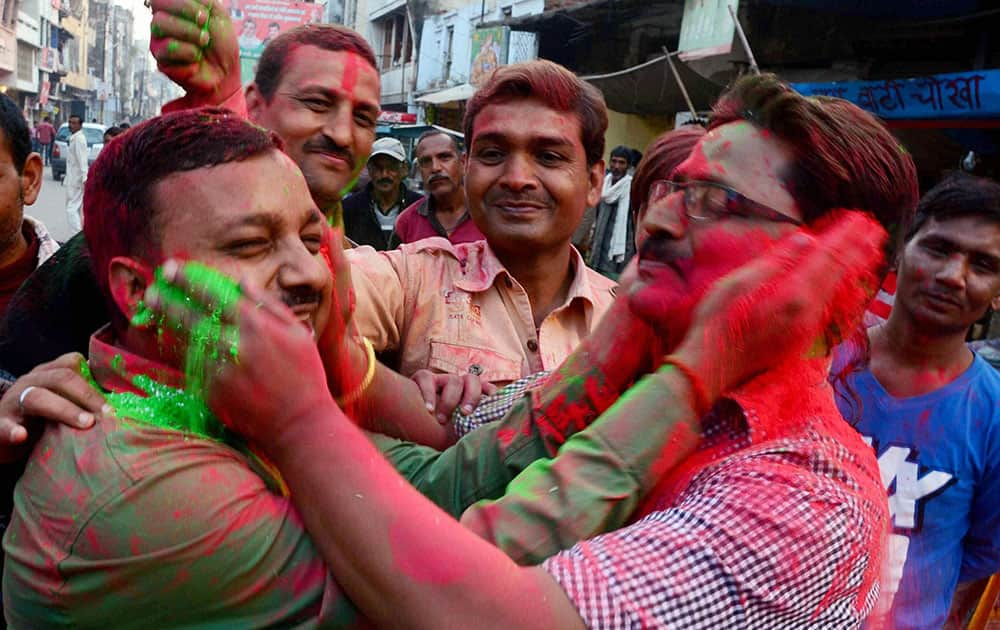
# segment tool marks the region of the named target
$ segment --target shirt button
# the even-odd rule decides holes
[[[483,367],[478,364],[474,364],[469,367],[468,372],[474,375],[481,375],[483,372]]]
[[[529,351],[533,352],[537,352],[538,350],[538,344],[536,340],[532,339],[528,340],[527,344],[526,344]]]

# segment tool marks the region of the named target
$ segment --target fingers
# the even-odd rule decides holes
[[[437,387],[433,373],[428,370],[419,370],[410,377],[416,384],[424,401],[427,411],[433,413],[436,407],[437,399]]]
[[[482,397],[483,391],[483,383],[479,376],[471,374],[466,374],[463,378],[463,389],[460,403],[461,407],[461,414],[468,415],[472,413],[476,405]]]
[[[187,66],[199,62],[202,58],[202,52],[200,48],[194,45],[171,38],[155,38],[151,39],[150,50],[159,65],[168,68],[172,66]]]
[[[492,383],[488,382],[482,382],[483,396],[491,396],[499,390],[498,386]]]
[[[164,303],[182,301],[188,303],[192,302],[198,307],[216,315],[222,320],[235,321],[238,315],[239,301],[242,291],[237,281],[216,270],[196,262],[179,263],[175,260],[167,260],[158,272],[160,277],[149,289],[156,289],[152,295]],[[147,297],[151,291],[147,288]]]
[[[217,3],[204,3],[193,0],[151,0],[150,7],[154,16],[154,22],[157,15],[162,14],[175,16],[192,23],[200,28],[208,21],[210,12],[216,11]]]
[[[28,433],[25,427],[6,416],[0,416],[0,447],[5,446],[12,446],[24,443],[27,439]]]
[[[94,424],[95,414],[83,408],[70,399],[45,387],[35,386],[23,397],[23,413],[25,417],[40,417],[76,428],[87,428]]]
[[[187,43],[199,48],[206,46],[210,40],[209,32],[200,25],[190,20],[163,12],[158,12],[152,17],[150,31],[153,38],[173,39],[180,43]]]
[[[465,383],[464,379],[460,376],[447,374],[449,375],[440,375],[445,378],[443,385],[440,389],[439,397],[436,407],[438,420],[443,423],[447,422],[454,410],[458,407],[459,403],[462,398],[462,393]]]

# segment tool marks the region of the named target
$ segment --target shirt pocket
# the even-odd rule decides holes
[[[521,359],[508,356],[491,349],[462,345],[435,340],[431,340],[428,367],[435,371],[460,375],[469,374],[479,375],[484,380],[490,382],[504,382],[516,380],[521,377]]]

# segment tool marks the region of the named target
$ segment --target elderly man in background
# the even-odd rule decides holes
[[[401,211],[423,198],[420,194],[408,190],[403,181],[406,171],[407,160],[405,151],[398,139],[386,137],[375,141],[366,167],[371,180],[363,189],[344,200],[343,205],[345,236],[357,245],[369,245],[379,251],[395,248],[401,242],[395,230]]]

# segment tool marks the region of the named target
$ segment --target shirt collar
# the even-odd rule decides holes
[[[181,372],[164,364],[139,356],[114,344],[114,335],[109,325],[105,325],[90,338],[88,362],[94,379],[102,388],[114,392],[128,392],[140,395],[146,394],[134,385],[135,377],[142,375],[147,376],[157,382],[177,389],[183,386],[183,376]]]
[[[736,403],[743,412],[751,443],[756,444],[773,440],[801,436],[808,426],[831,419],[843,422],[834,400],[833,390],[828,380],[829,361],[823,358],[806,360],[796,357],[767,372],[726,394],[725,398]]]
[[[465,245],[455,250],[462,268],[462,276],[453,284],[457,289],[472,293],[485,291],[495,283],[498,277],[502,275],[513,284],[517,284],[517,280],[510,274],[496,256],[485,239]],[[590,282],[590,275],[582,257],[575,247],[571,246],[571,271],[573,278],[567,294],[566,302],[558,308],[564,307],[579,298],[592,305],[595,303],[593,287]]]

